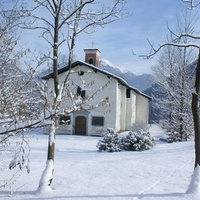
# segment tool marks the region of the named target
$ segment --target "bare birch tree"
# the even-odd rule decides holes
[[[38,1],[40,0],[35,0],[36,5],[32,11],[28,12],[30,17],[35,20],[32,25],[25,28],[42,29],[42,36],[49,46],[52,53],[45,54],[45,57],[49,59],[53,63],[54,95],[54,100],[50,106],[49,104],[49,110],[53,118],[51,126],[51,130],[49,135],[48,148],[46,167],[44,171],[40,181],[38,190],[44,190],[50,187],[53,179],[55,150],[55,131],[57,127],[58,116],[60,112],[60,105],[62,97],[64,90],[67,86],[68,80],[70,73],[72,62],[74,47],[76,42],[76,38],[81,34],[85,33],[90,34],[96,31],[98,26],[101,27],[121,18],[125,16],[125,13],[123,11],[125,4],[125,0],[117,0],[110,2],[106,1],[88,0],[73,0],[69,1],[63,0],[46,0]],[[60,54],[59,50],[62,44],[67,44],[68,50],[68,64],[69,70],[63,82],[60,82],[58,75],[58,63]]]
[[[149,40],[149,42],[151,49],[149,54],[144,56],[145,55],[141,55],[141,57],[146,58],[150,58],[154,56],[156,54],[162,49],[167,46],[170,46],[185,49],[193,49],[197,51],[196,68],[195,67],[194,80],[193,88],[191,91],[192,96],[191,103],[191,107],[193,119],[194,133],[195,151],[195,155],[194,172],[192,177],[191,182],[188,188],[187,193],[194,192],[199,192],[199,187],[200,183],[196,181],[196,173],[197,175],[199,171],[200,161],[200,135],[199,106],[200,82],[200,46],[198,42],[200,39],[199,31],[198,29],[193,27],[193,29],[185,30],[184,30],[180,33],[181,32],[172,31],[169,27],[170,36],[171,34],[170,40],[160,45],[156,49],[154,46]],[[182,0],[183,2],[188,4],[189,5],[188,10],[193,11],[196,7],[200,5],[200,2],[196,3],[192,0]],[[198,20],[199,22],[199,17]]]
[[[30,53],[30,50],[24,47],[20,42],[21,31],[19,28],[22,23],[22,19],[24,16],[24,12],[20,5],[18,8],[19,0],[12,0],[8,7],[7,2],[0,2],[0,46],[0,79],[1,83],[0,88],[1,94],[0,103],[1,101],[0,114],[1,124],[0,135],[12,133],[19,130],[33,126],[42,121],[40,120],[36,121],[23,124],[23,122],[30,120],[36,119],[39,114],[33,111],[39,110],[36,108],[40,103],[43,104],[40,100],[41,91],[35,78],[35,70],[30,67],[27,71],[22,70],[22,64],[20,61]]]
[[[29,166],[28,168],[29,160],[28,155],[29,153],[28,144],[23,134],[24,130],[29,127],[31,127],[32,120],[36,120],[40,113],[38,112],[43,103],[40,92],[35,81],[34,83],[33,81],[31,73],[25,73],[20,67],[20,59],[30,51],[23,48],[20,44],[20,31],[18,28],[20,23],[20,19],[23,14],[18,6],[18,0],[13,0],[8,7],[6,0],[5,2],[0,1],[0,94],[1,92],[0,101],[0,151],[1,169],[2,173],[5,168],[16,169],[5,181],[0,186],[0,188],[13,183],[13,178],[17,178],[17,174],[23,167],[27,167],[27,171],[29,172]],[[10,164],[6,162],[5,158],[11,159]]]
[[[191,49],[185,48],[181,48],[170,46],[166,46],[159,60],[157,65],[152,68],[157,81],[159,87],[155,88],[163,94],[156,98],[156,104],[162,112],[164,114],[163,118],[165,123],[165,128],[167,128],[168,133],[168,142],[179,141],[184,141],[193,133],[193,129],[190,122],[191,120],[191,108],[190,104],[191,98],[191,90],[193,86],[192,78],[193,74],[189,66],[194,59],[194,53]],[[179,33],[192,31],[194,21],[192,17],[189,13],[183,14],[183,21],[178,16],[176,24],[178,34]],[[189,43],[189,40],[186,38],[180,40],[183,43]]]
[[[195,165],[194,163],[195,170],[200,164],[200,134],[199,113],[199,108],[198,104],[199,100],[200,78],[200,44],[199,46],[198,42],[200,39],[199,31],[194,29],[190,30],[186,30],[180,33],[176,33],[176,32],[169,29],[171,36],[172,36],[170,41],[163,44],[156,48],[149,42],[149,43],[151,47],[151,51],[149,55],[143,57],[148,58],[149,58],[153,56],[164,47],[167,46],[171,46],[185,49],[186,48],[191,48],[197,50],[198,52],[196,69],[195,70],[195,77],[194,85],[192,91],[192,97],[191,106],[193,118],[194,131],[195,141]],[[193,11],[196,7],[200,5],[200,2],[195,4],[196,3],[192,0],[183,0],[183,2],[187,3],[189,6],[189,10]],[[183,42],[183,41],[187,41],[188,42]]]

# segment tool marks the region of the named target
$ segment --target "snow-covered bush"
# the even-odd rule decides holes
[[[99,140],[98,144],[97,142],[97,147],[99,150],[99,151],[116,152],[121,151],[120,144],[120,138],[118,134],[116,133],[114,129],[110,128],[109,127],[105,133],[104,132],[103,139],[101,140]]]
[[[126,136],[120,137],[112,128],[108,128],[106,132],[104,133],[103,137],[97,144],[97,148],[101,151],[114,152],[118,152],[122,150],[133,151],[139,151],[151,149],[156,143],[154,138],[152,138],[149,132],[141,130],[136,132],[130,131]]]
[[[150,133],[142,131],[134,132],[130,131],[127,136],[123,137],[122,137],[121,141],[121,145],[124,150],[131,151],[139,151],[151,149],[155,144],[155,139],[151,137]]]
[[[170,143],[174,142],[181,141],[181,137],[180,133],[176,131],[171,131],[173,132],[167,132],[167,134],[168,138],[167,136],[167,142]]]

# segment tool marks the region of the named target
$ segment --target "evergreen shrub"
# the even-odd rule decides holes
[[[148,150],[152,148],[156,143],[154,138],[152,138],[149,132],[139,131],[138,132],[134,132],[130,131],[127,136],[123,137],[122,137],[121,141],[121,145],[124,150],[131,151],[139,151]]]
[[[106,132],[103,134],[103,138],[97,143],[97,148],[101,151],[114,152],[118,152],[122,150],[133,151],[141,151],[151,149],[156,143],[154,138],[152,138],[149,132],[143,131],[142,130],[135,132],[131,131],[125,136],[120,137],[119,134],[114,131],[114,129],[110,128],[108,128]]]
[[[110,128],[108,128],[106,132],[103,135],[103,139],[98,141],[97,147],[99,150],[100,151],[114,152],[118,152],[121,151],[120,144],[120,138],[117,133],[116,133],[114,129]]]

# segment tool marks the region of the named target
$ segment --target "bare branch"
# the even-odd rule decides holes
[[[181,47],[185,48],[192,47],[199,49],[200,49],[200,46],[198,44],[194,43],[190,43],[186,44],[182,43],[178,43],[168,42],[161,45],[157,48],[155,49],[153,45],[153,44],[150,43],[150,41],[148,41],[151,48],[151,52],[147,55],[139,55],[139,57],[141,57],[145,59],[148,59],[152,57],[160,51],[163,47],[168,46],[172,46]]]
[[[30,128],[43,127],[49,125],[53,124],[51,123],[53,122],[48,120],[51,119],[54,115],[55,117],[55,113],[53,114],[49,114],[49,116],[45,117],[41,120],[35,120],[31,122],[23,122],[16,125],[17,124],[10,125],[10,126],[6,128],[2,128],[1,133],[0,131],[0,135],[3,135],[11,133],[15,134],[17,132],[21,130],[30,129]]]
[[[83,8],[84,7],[88,4],[90,4],[94,2],[96,0],[89,0],[84,2],[82,1],[81,1],[79,6],[78,6],[64,19],[60,24],[58,28],[59,30],[67,21],[68,20],[76,13],[79,11],[80,11],[80,13]]]
[[[194,0],[182,0],[183,2],[191,4],[189,5],[191,6],[187,8],[191,10],[192,10],[196,7],[200,5],[200,2],[196,4],[195,5]]]

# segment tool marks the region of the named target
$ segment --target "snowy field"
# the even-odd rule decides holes
[[[47,135],[42,134],[38,134],[30,139],[29,143],[31,148],[30,157],[30,165],[31,171],[29,175],[24,171],[14,184],[7,188],[0,188],[0,199],[9,199],[32,200],[37,199],[44,200],[48,199],[53,200],[94,200],[92,199],[103,200],[115,199],[118,200],[160,200],[199,200],[200,198],[194,194],[186,194],[187,189],[190,182],[193,171],[194,159],[194,145],[193,141],[178,143],[166,143],[160,142],[151,150],[139,152],[122,152],[110,153],[97,151],[96,145],[100,138],[96,137],[72,136],[57,135],[56,140],[55,173],[52,188],[52,190],[42,194],[36,192],[40,177],[45,167],[47,147]],[[157,138],[161,136],[163,131],[154,125],[150,129],[150,133]],[[1,181],[9,177],[11,172],[9,169],[2,171],[0,177]],[[32,135],[30,133],[27,137]]]

